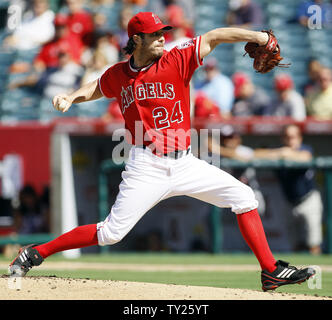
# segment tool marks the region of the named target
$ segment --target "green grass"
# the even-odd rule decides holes
[[[257,290],[261,291],[260,276],[260,271],[233,272],[225,271],[193,271],[181,272],[163,271],[149,272],[145,271],[99,270],[42,270],[34,269],[29,272],[29,276],[47,276],[54,275],[58,277],[73,278],[85,278],[103,280],[133,281],[144,282],[188,285],[221,287],[226,288],[239,288]],[[251,254],[177,254],[163,253],[159,254],[149,253],[120,253],[122,254],[85,255],[73,261],[78,262],[118,263],[141,264],[185,264],[189,265],[202,264],[253,264],[258,265],[255,257]],[[323,296],[332,296],[332,272],[322,272],[322,288],[309,289],[307,282],[300,285],[286,286],[278,288],[278,292],[292,293]],[[317,257],[304,254],[303,255],[295,254],[290,255],[280,254],[275,254],[276,259],[280,259],[288,261],[297,266],[310,265],[316,265],[321,266],[328,265],[332,266],[332,256],[324,255]],[[64,261],[63,256],[58,254],[48,258],[47,261]],[[9,262],[4,257],[0,257],[0,262]],[[6,274],[7,270],[0,270],[0,273]]]
[[[246,264],[258,264],[257,260],[254,255],[250,253],[246,254],[241,253],[227,254],[221,254],[199,253],[195,254],[177,253],[138,253],[122,253],[100,254],[88,254],[82,255],[79,259],[75,259],[74,261],[85,262],[124,263],[147,264],[208,264],[237,264],[241,265]],[[275,258],[287,261],[294,265],[332,265],[332,255],[313,256],[308,254],[274,254]],[[60,254],[56,254],[46,259],[49,261],[63,261],[64,257]],[[4,262],[9,260],[0,255],[0,262]]]

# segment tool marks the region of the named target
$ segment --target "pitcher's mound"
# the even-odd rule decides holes
[[[326,297],[318,297],[306,295],[300,295],[272,292],[263,292],[251,290],[224,288],[220,288],[197,286],[174,285],[151,283],[133,282],[102,280],[78,279],[68,279],[53,277],[34,277],[16,278],[10,278],[7,276],[0,277],[0,300],[106,300],[282,300],[317,300],[330,299]]]

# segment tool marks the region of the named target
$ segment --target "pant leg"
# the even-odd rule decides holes
[[[258,202],[255,197],[254,193],[251,188],[224,171],[210,164],[203,160],[197,158],[192,155],[180,159],[179,164],[174,170],[174,193],[180,195],[186,195],[203,201],[222,208],[230,208],[235,213],[239,214],[250,211],[258,207]]]
[[[98,245],[114,244],[120,241],[134,226],[142,217],[145,213],[160,201],[166,198],[169,193],[169,177],[167,169],[162,166],[157,167],[152,163],[149,162],[149,157],[143,157],[139,155],[128,162],[125,169],[122,173],[122,181],[119,187],[119,192],[109,214],[105,220],[97,224]]]
[[[190,196],[209,203],[219,207],[229,207],[233,212],[237,214],[237,220],[242,236],[255,255],[260,264],[262,270],[266,270],[271,273],[275,268],[276,261],[269,247],[261,220],[257,210],[258,204],[252,189],[229,174],[222,170],[190,155],[180,162],[174,169],[174,176],[173,180],[174,188],[173,192]]]
[[[306,239],[305,238],[306,244],[310,247],[319,246],[322,242],[322,224],[323,206],[321,197],[319,191],[316,190],[311,192],[309,196],[305,198],[302,202],[293,208],[293,212],[296,217],[301,217],[304,222],[304,224]]]

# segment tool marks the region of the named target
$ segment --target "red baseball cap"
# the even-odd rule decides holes
[[[280,74],[276,76],[274,80],[275,89],[278,91],[282,91],[287,90],[293,88],[293,81],[290,75],[286,74]]]
[[[232,79],[234,86],[234,90],[235,97],[238,97],[241,89],[243,85],[249,82],[250,80],[249,76],[245,73],[241,72],[237,72],[233,75]]]
[[[54,19],[54,25],[57,26],[65,26],[67,24],[68,20],[67,16],[63,14],[57,14]]]
[[[152,33],[158,31],[162,29],[168,30],[172,29],[172,26],[168,25],[164,25],[159,17],[155,14],[151,12],[139,12],[139,13],[132,17],[128,24],[128,35],[130,39],[134,34],[145,33]]]

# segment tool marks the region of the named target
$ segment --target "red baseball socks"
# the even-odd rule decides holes
[[[96,224],[91,224],[89,225],[85,225],[77,227],[70,231],[64,234],[49,242],[35,247],[35,248],[40,254],[44,259],[49,256],[55,253],[62,251],[79,248],[96,245],[98,244],[97,232],[97,228]]]
[[[273,256],[270,249],[268,244],[260,217],[256,208],[254,210],[241,214],[236,214],[239,227],[243,237],[251,249],[254,253],[260,264],[262,270],[266,270],[269,272],[273,272],[276,267],[275,265],[276,261]]]

